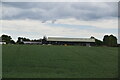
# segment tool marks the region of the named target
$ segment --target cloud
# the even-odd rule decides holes
[[[45,35],[48,36],[57,36],[72,37],[81,37],[86,38],[86,37],[90,38],[88,37],[93,36],[97,37],[97,38],[102,40],[103,36],[106,34],[111,34],[110,32],[102,32],[92,31],[88,29],[79,29],[73,26],[74,27],[65,27],[58,25],[53,26],[47,23],[41,23],[40,21],[36,20],[32,20],[26,19],[28,20],[2,20],[3,27],[2,31],[4,32],[2,33],[11,34],[15,40],[18,36],[22,36],[32,38],[39,38]],[[115,35],[118,35],[115,33],[111,33]]]
[[[7,19],[5,18],[9,19],[13,18],[18,15],[22,13],[24,11],[22,9],[13,7],[2,7],[2,19]]]
[[[5,2],[118,2],[120,0],[2,0]]]
[[[3,11],[6,13],[3,13],[3,19],[13,19],[11,20],[18,19],[24,19],[28,18],[26,19],[43,20],[51,20],[58,19],[71,18],[75,18],[81,20],[90,20],[107,19],[117,17],[117,10],[118,4],[114,2],[109,2],[105,3],[101,2],[97,3],[98,2],[80,2],[76,3],[76,2],[71,3],[59,2],[61,3],[51,2],[46,2],[48,3],[40,2],[17,2],[19,3],[13,2],[4,2],[3,5]]]
[[[98,28],[109,29],[118,29],[118,19],[116,18],[112,19],[114,18],[107,20],[108,19],[94,21],[85,21],[81,20],[81,21],[74,18],[70,18],[66,19],[60,19],[55,22],[58,24],[63,24],[76,25],[80,25],[93,26]]]
[[[100,3],[94,2],[67,2],[69,3],[63,2],[58,3],[54,2],[30,2],[3,2],[3,6],[1,6],[3,15],[1,13],[3,19],[1,20],[3,25],[2,26],[3,30],[2,28],[3,33],[10,34],[12,35],[15,40],[18,36],[22,36],[32,38],[38,38],[44,36],[44,35],[49,36],[55,36],[74,37],[87,37],[94,36],[97,38],[102,40],[103,36],[106,34],[112,34],[116,36],[118,36],[117,31],[118,22],[117,21],[117,15],[118,9],[117,11],[118,6],[117,2],[98,2]],[[54,25],[50,23],[54,21]],[[44,23],[41,22],[46,22]]]

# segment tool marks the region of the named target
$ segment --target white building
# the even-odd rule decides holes
[[[42,42],[38,42],[30,41],[23,41],[23,44],[42,44]]]
[[[0,44],[6,44],[6,42],[0,42]]]

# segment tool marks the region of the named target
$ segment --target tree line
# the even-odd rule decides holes
[[[98,46],[107,46],[114,47],[118,46],[117,42],[117,38],[115,36],[111,35],[106,35],[103,37],[103,41],[97,39],[93,37],[90,37],[95,39],[95,44]]]
[[[107,46],[114,47],[118,46],[117,42],[117,38],[113,35],[106,35],[103,37],[103,41],[96,39],[95,37],[91,36],[91,38],[95,39],[95,45],[98,46]],[[21,40],[26,41],[36,41],[34,42],[44,41],[44,37],[43,39],[37,39],[39,40],[34,39],[36,40],[31,40],[27,38],[23,37],[18,37],[17,41],[16,42],[11,38],[12,37],[7,35],[3,35],[0,37],[0,41],[5,42],[7,43],[5,44],[23,44]]]
[[[12,38],[12,37],[7,35],[4,35],[0,36],[0,41],[2,42],[6,42],[6,44],[23,44],[23,41],[33,41],[38,42],[42,40],[40,39],[36,40],[38,39],[31,40],[27,38],[23,37],[18,37],[17,41],[15,42]],[[21,40],[22,40],[22,41],[21,42]]]

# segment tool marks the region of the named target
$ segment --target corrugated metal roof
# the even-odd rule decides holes
[[[76,42],[95,42],[95,39],[87,38],[67,38],[55,37],[49,37],[48,36],[47,41],[63,41]]]

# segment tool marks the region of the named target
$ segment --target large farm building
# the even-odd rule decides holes
[[[59,45],[75,45],[88,46],[94,46],[95,44],[95,39],[89,38],[69,38],[55,37],[49,37],[47,38],[41,43],[46,44]]]
[[[94,46],[95,44],[95,39],[91,38],[70,38],[56,37],[43,37],[45,38],[40,41],[34,42],[36,41],[21,41],[25,44],[41,44],[54,45],[74,45],[87,46]]]

